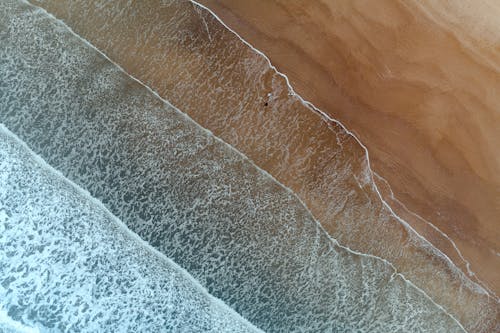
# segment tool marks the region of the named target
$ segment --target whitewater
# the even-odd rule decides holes
[[[185,271],[134,234],[102,205],[85,191],[69,181],[32,152],[27,146],[4,127],[0,125],[0,212],[1,274],[4,280],[0,288],[1,303],[0,324],[21,331],[88,331],[140,331],[183,330],[193,332],[246,332],[259,330],[236,314],[232,309],[213,297]]]

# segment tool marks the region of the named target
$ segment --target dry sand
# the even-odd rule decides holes
[[[353,131],[368,149],[374,171],[388,182],[396,198],[410,210],[436,226],[451,238],[471,265],[471,269],[498,294],[500,288],[500,4],[495,1],[423,1],[281,0],[201,0],[240,35],[266,54],[281,72],[285,73],[298,93]],[[436,239],[424,228],[425,223],[404,211],[403,206],[394,201],[392,206],[430,240],[452,258],[459,259],[455,250],[447,241]],[[390,201],[389,191],[385,191],[385,197]]]

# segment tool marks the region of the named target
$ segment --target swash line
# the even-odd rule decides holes
[[[405,211],[420,220],[427,224],[435,230],[445,238],[454,248],[456,252],[465,265],[469,276],[474,278],[482,288],[483,288],[493,295],[492,297],[497,298],[496,294],[487,286],[485,282],[479,279],[475,273],[471,270],[469,261],[464,257],[455,242],[444,232],[436,226],[418,214],[410,210],[406,205],[396,198],[387,180],[375,172],[374,171],[374,176],[381,181],[385,183],[389,190],[391,199],[398,203]]]
[[[491,297],[499,301],[498,297],[494,294],[492,295],[486,290],[486,288],[472,280],[444,253],[412,228],[410,224],[397,215],[387,202],[383,198],[373,178],[373,172],[370,161],[368,149],[355,134],[351,131],[342,123],[338,120],[333,118],[317,107],[311,102],[306,100],[295,92],[287,76],[281,72],[274,66],[269,58],[261,51],[256,48],[223,22],[211,9],[193,0],[188,0],[192,3],[206,10],[212,15],[228,30],[236,36],[253,51],[264,58],[270,67],[275,73],[284,78],[289,89],[289,94],[298,98],[301,103],[312,111],[317,113],[326,121],[334,122],[341,127],[344,131],[355,139],[365,152],[365,156],[370,176],[371,182],[379,198],[385,207],[389,210],[390,214],[400,222],[405,228],[413,233],[436,251],[436,255],[440,256],[450,263],[455,268],[459,271],[463,278],[468,280],[477,287],[478,291]]]

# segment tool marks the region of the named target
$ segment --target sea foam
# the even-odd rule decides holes
[[[259,331],[220,301],[215,299],[181,268],[145,243],[128,229],[98,202],[47,165],[2,126],[0,126],[0,245],[0,328],[7,331],[26,332],[93,332],[170,331],[201,332],[244,332]]]

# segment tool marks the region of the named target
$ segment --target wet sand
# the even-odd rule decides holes
[[[496,293],[500,292],[500,233],[500,28],[500,6],[494,1],[473,2],[459,1],[448,3],[444,1],[350,1],[332,0],[310,1],[254,0],[201,0],[227,24],[249,42],[269,56],[274,65],[290,78],[292,85],[299,94],[352,130],[368,149],[373,170],[389,183],[394,195],[404,206],[392,200],[388,189],[382,192],[393,208],[459,265],[463,262],[449,241],[433,237],[425,225],[430,222],[450,237],[470,264],[470,269]],[[385,181],[380,181],[378,187],[385,188]],[[421,217],[407,212],[405,208]]]
[[[131,5],[121,1],[113,2],[112,14],[105,9],[107,1],[35,1],[66,23],[130,73],[152,88],[203,126],[245,154],[254,162],[296,193],[304,202],[330,235],[353,250],[378,256],[391,262],[399,271],[460,320],[465,327],[474,332],[488,332],[496,325],[497,303],[481,292],[431,246],[397,220],[382,203],[373,184],[362,147],[338,125],[326,121],[291,94],[284,79],[275,73],[264,59],[246,46],[207,12],[188,2],[175,2],[160,6],[156,1],[147,1]],[[423,222],[416,220],[413,227],[435,244],[449,244]],[[459,263],[459,258],[450,251],[450,257]]]

